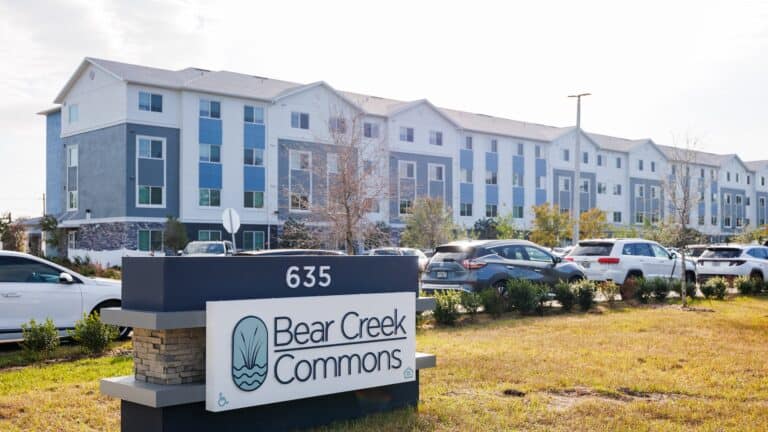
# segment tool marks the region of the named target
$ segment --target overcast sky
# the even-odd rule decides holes
[[[673,137],[687,134],[701,138],[700,150],[738,154],[745,160],[768,159],[768,85],[768,1],[572,1],[439,2],[415,1],[249,1],[240,3],[185,0],[78,1],[0,1],[0,212],[11,211],[16,215],[41,215],[45,178],[45,120],[34,113],[52,106],[54,97],[85,56],[89,56],[172,69],[194,66],[214,70],[227,70],[307,83],[322,79],[339,89],[405,100],[427,98],[439,106],[559,126],[575,124],[575,103],[565,96],[586,90],[594,94],[583,102],[582,126],[589,131],[631,138],[651,138],[660,144],[673,144]]]

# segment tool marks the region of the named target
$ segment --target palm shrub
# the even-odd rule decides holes
[[[489,313],[494,318],[499,317],[507,308],[507,300],[499,290],[492,288],[487,288],[480,292],[480,299],[485,312]]]
[[[718,277],[707,280],[701,287],[702,294],[708,299],[714,297],[721,300],[725,298],[725,296],[727,289],[727,282],[724,278]]]
[[[635,298],[642,303],[646,304],[650,302],[653,296],[654,291],[654,287],[651,280],[642,278],[643,279],[636,279],[637,286],[636,284]]]
[[[436,292],[435,294],[436,306],[433,312],[435,320],[438,324],[449,325],[453,325],[459,316],[458,306],[462,300],[459,292],[452,290],[446,290],[443,292]]]
[[[84,313],[83,319],[76,322],[74,330],[69,331],[70,336],[79,344],[84,352],[91,354],[96,354],[104,352],[107,348],[112,340],[116,339],[118,335],[117,327],[102,322],[98,313],[95,312],[89,315]]]
[[[483,303],[480,294],[473,292],[462,292],[460,301],[463,308],[469,313],[471,318],[474,319],[480,307]]]
[[[692,299],[696,298],[697,292],[696,284],[688,282],[686,285],[686,297]],[[671,291],[676,293],[682,297],[682,283],[680,279],[676,279],[671,282]]]
[[[656,302],[662,303],[666,302],[668,296],[671,290],[669,280],[662,278],[652,278],[648,282],[652,291],[652,295]]]
[[[596,289],[594,281],[583,280],[573,284],[572,287],[576,295],[580,308],[584,311],[589,310],[594,304],[594,300]]]
[[[576,295],[572,289],[570,284],[564,281],[560,281],[555,285],[554,289],[554,293],[555,299],[561,304],[562,310],[567,312],[571,311],[573,307],[576,302]]]
[[[733,282],[738,291],[743,295],[749,295],[759,293],[762,284],[760,280],[743,276],[738,278]]]
[[[509,303],[511,307],[517,310],[522,314],[528,314],[536,311],[543,314],[543,304],[546,299],[546,290],[540,285],[524,279],[515,279],[507,282],[507,288],[509,295]]]
[[[616,299],[616,295],[620,293],[620,287],[615,282],[611,281],[605,281],[597,285],[598,290],[604,297],[611,308],[615,303]]]
[[[43,323],[37,323],[33,318],[27,323],[21,324],[23,340],[21,345],[25,355],[29,358],[36,359],[44,359],[50,357],[59,345],[59,334],[52,320],[48,317]]]

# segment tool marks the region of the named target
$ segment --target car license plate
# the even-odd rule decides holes
[[[717,261],[713,262],[712,261],[712,266],[715,267],[719,267],[721,263],[719,262],[715,262]]]
[[[440,271],[436,272],[436,277],[442,279],[448,278],[447,277],[447,272],[443,271]]]
[[[582,267],[587,268],[589,268],[591,264],[589,263],[591,262],[581,262]]]

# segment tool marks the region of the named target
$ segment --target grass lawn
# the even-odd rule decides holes
[[[417,413],[407,410],[322,429],[353,431],[445,430],[452,431],[525,430],[604,430],[608,431],[707,430],[768,430],[768,297],[698,302],[697,307],[712,309],[716,312],[693,312],[670,308],[625,308],[598,314],[571,314],[521,318],[513,314],[494,320],[479,316],[478,322],[450,328],[424,329],[418,334],[418,350],[437,354],[439,367],[422,372],[421,404]],[[118,402],[101,396],[97,390],[99,377],[130,374],[132,365],[129,357],[117,356],[30,367],[0,369],[0,430],[117,430],[119,426]]]

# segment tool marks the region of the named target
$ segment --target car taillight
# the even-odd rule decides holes
[[[574,262],[574,258],[570,256],[568,256],[563,259],[570,262]]]
[[[744,264],[746,262],[743,260],[733,260],[735,261],[730,261],[729,266],[739,266]]]
[[[599,257],[597,261],[602,264],[619,264],[620,260],[619,258],[615,257]]]
[[[486,266],[487,263],[473,260],[466,259],[462,261],[462,266],[468,270],[479,269],[485,266]]]

